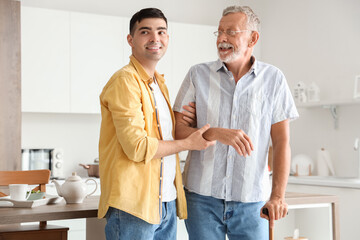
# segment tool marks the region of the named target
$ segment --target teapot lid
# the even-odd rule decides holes
[[[72,175],[73,176],[71,176],[66,179],[66,181],[81,181],[81,177],[78,176],[76,172],[73,172]]]

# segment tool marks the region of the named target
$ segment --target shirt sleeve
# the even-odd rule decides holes
[[[145,163],[151,160],[154,156],[158,147],[158,138],[150,137],[145,130],[145,120],[141,98],[141,90],[139,84],[131,74],[120,74],[108,88],[102,99],[106,104],[111,115],[116,132],[116,136],[125,153],[129,159],[138,162],[145,161]]]
[[[179,90],[173,107],[173,111],[179,112],[183,111],[182,106],[187,105],[191,102],[196,102],[195,95],[196,97],[195,91],[195,87],[193,81],[192,82],[193,76],[193,68],[191,68],[187,74]]]
[[[291,92],[289,88],[285,77],[282,72],[278,69],[276,80],[277,78],[277,87],[276,85],[274,100],[272,116],[272,124],[286,120],[286,119],[293,120],[297,119],[299,116],[298,112],[295,105]]]

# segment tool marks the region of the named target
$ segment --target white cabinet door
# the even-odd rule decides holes
[[[198,25],[179,23],[173,23],[171,32],[173,56],[173,79],[168,82],[168,86],[171,99],[175,100],[179,88],[190,67],[196,64],[213,61],[217,60],[216,38],[213,33],[213,32],[217,30],[217,26]]]
[[[124,65],[123,59],[124,45],[126,38],[126,34],[123,28],[123,19],[119,17],[80,13],[71,12],[71,59],[71,112],[78,113],[100,113],[100,107],[99,96],[104,86],[113,74]]]
[[[70,87],[69,76],[69,50],[70,46],[69,37],[69,12],[27,7],[22,7],[21,13],[22,49],[21,47],[22,61],[22,111],[27,112],[68,112],[70,108],[69,87]]]

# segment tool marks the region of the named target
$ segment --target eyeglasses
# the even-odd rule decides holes
[[[236,31],[232,30],[227,30],[225,31],[215,31],[214,34],[216,37],[220,36],[220,35],[225,33],[227,35],[232,37],[236,35],[238,33],[242,32],[246,32],[250,31],[251,33],[251,30],[240,30]]]

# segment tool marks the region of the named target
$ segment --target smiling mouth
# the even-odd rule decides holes
[[[230,44],[224,43],[220,43],[218,46],[218,50],[220,54],[225,54],[229,52],[230,51],[234,51],[234,47]]]
[[[224,54],[228,54],[229,52],[233,52],[233,47],[219,47],[218,50],[219,54],[224,55]]]
[[[146,46],[146,49],[151,50],[158,50],[162,49],[162,46],[157,46],[159,45],[155,46]]]
[[[219,47],[219,50],[226,50],[224,51],[228,50],[233,49],[233,47]]]

